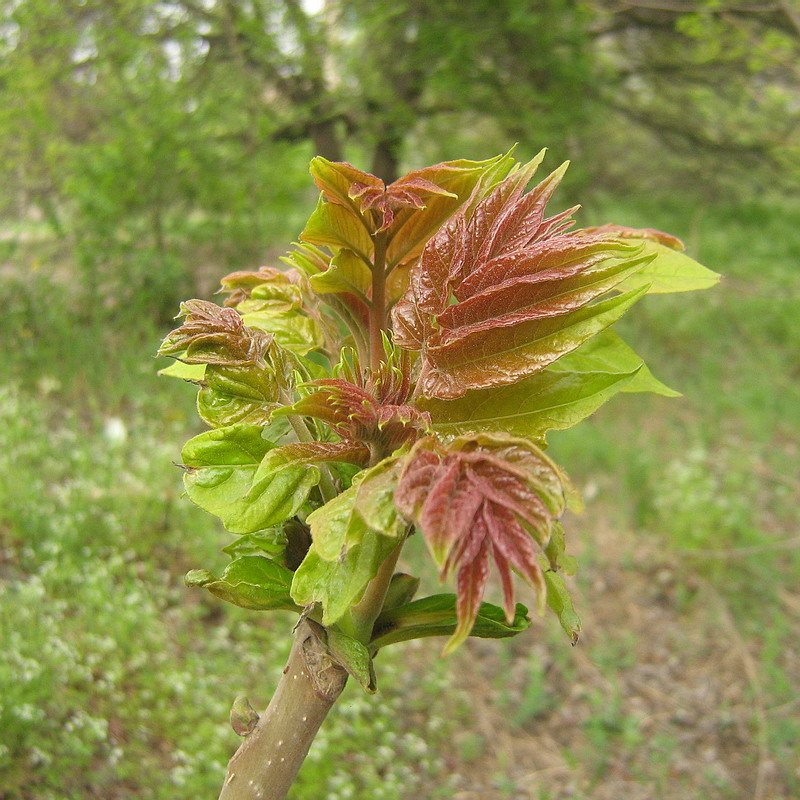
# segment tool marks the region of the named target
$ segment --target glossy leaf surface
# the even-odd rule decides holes
[[[573,426],[593,413],[618,392],[650,392],[669,397],[680,395],[653,376],[640,357],[611,329],[606,329],[540,372],[511,385],[471,391],[454,400],[421,399],[417,405],[430,414],[434,429],[447,433],[463,433],[469,431],[504,431],[540,440],[550,430],[562,430]]]
[[[651,240],[643,240],[644,252],[655,257],[640,272],[625,279],[620,288],[626,290],[647,286],[647,291],[652,294],[693,291],[711,288],[719,282],[720,275],[707,268],[683,253]]]
[[[545,219],[544,208],[564,173],[562,166],[525,195],[524,188],[541,160],[540,156],[503,181],[469,213],[461,213],[449,221],[426,245],[418,264],[412,269],[408,290],[393,311],[396,339],[401,346],[422,351],[423,361],[417,392],[426,397],[453,399],[469,390],[511,384],[541,370],[612,324],[646,291],[646,286],[600,302],[594,302],[643,269],[656,254],[644,250],[648,243],[577,231],[569,233],[572,209]]]
[[[211,427],[223,427],[239,423],[248,423],[256,425],[266,425],[269,421],[271,411],[278,407],[279,389],[274,373],[271,369],[252,366],[238,367],[224,367],[209,365],[205,370],[203,385],[198,395],[197,406],[200,417]]]

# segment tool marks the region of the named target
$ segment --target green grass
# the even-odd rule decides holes
[[[73,307],[64,286],[38,273],[5,277],[0,408],[0,589],[0,796],[13,800],[148,798],[178,800],[214,796],[237,739],[225,722],[231,701],[243,689],[257,706],[266,702],[287,653],[291,616],[246,613],[183,586],[182,575],[192,567],[222,568],[225,537],[215,521],[180,497],[180,472],[172,465],[184,440],[202,428],[193,413],[193,388],[154,376],[158,364],[151,356],[168,323],[149,323],[143,307],[98,320]],[[798,694],[797,621],[784,603],[800,569],[799,550],[774,546],[797,535],[797,459],[800,442],[799,324],[800,232],[788,222],[800,209],[772,204],[713,207],[600,199],[589,217],[664,228],[687,238],[693,254],[727,277],[714,292],[646,298],[622,325],[623,333],[661,379],[685,393],[681,400],[624,394],[578,429],[554,436],[553,451],[590,498],[585,516],[569,520],[573,539],[584,539],[578,585],[586,589],[607,564],[600,520],[662,550],[675,566],[673,606],[687,618],[705,614],[692,579],[698,576],[718,593],[755,656],[767,707],[789,707]],[[492,800],[526,791],[512,763],[489,763],[493,744],[471,710],[471,690],[490,693],[510,735],[533,736],[569,702],[576,671],[560,633],[553,625],[540,643],[534,634],[494,646],[482,678],[462,681],[475,667],[469,658],[441,663],[436,643],[402,646],[382,653],[377,667],[383,694],[370,699],[352,685],[316,742],[293,795],[294,800],[446,798],[482,779]],[[565,756],[592,778],[573,795],[591,798],[607,778],[611,754],[630,752],[631,779],[651,782],[665,792],[679,783],[669,771],[677,736],[668,728],[654,740],[642,740],[637,719],[622,708],[622,675],[635,667],[635,640],[624,630],[595,633],[585,650],[606,684],[586,687],[575,699],[587,711]],[[775,800],[800,791],[793,765],[798,716],[787,711],[768,718],[768,749],[779,770]],[[685,787],[686,796],[745,797],[715,773],[697,773]],[[637,570],[636,547],[624,554],[626,571]]]

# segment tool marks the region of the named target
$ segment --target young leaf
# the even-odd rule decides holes
[[[562,627],[570,637],[573,645],[577,642],[581,627],[580,619],[575,611],[572,599],[562,576],[558,573],[549,570],[544,572],[544,578],[547,585],[547,599],[548,605],[556,614]]]
[[[482,388],[513,383],[544,368],[614,323],[636,302],[646,293],[646,287],[640,288],[560,316],[527,321],[510,328],[493,327],[442,345],[429,347],[419,386],[422,394],[429,397],[454,398],[462,395],[470,388]]]
[[[269,421],[271,412],[277,407],[280,394],[274,371],[268,367],[261,368],[254,365],[225,367],[210,365],[205,367],[204,385],[198,394],[197,405],[199,415],[209,426],[218,428],[240,423],[248,423],[256,425],[266,425]]]
[[[157,374],[160,376],[174,377],[191,382],[201,382],[204,376],[206,368],[206,364],[187,364],[179,360],[176,360],[167,367],[158,371]]]
[[[368,583],[376,574],[380,566],[389,554],[398,544],[397,540],[370,531],[364,534],[360,542],[346,550],[339,559],[331,561],[322,559],[312,546],[302,563],[294,574],[291,594],[296,603],[303,606],[319,601],[323,610],[322,624],[326,627],[335,623],[354,605],[361,599]]]
[[[427,242],[419,262],[412,268],[408,289],[393,311],[396,341],[400,346],[423,351],[423,362],[416,393],[429,398],[454,399],[469,390],[514,383],[541,370],[617,320],[647,288],[597,303],[593,301],[617,289],[626,279],[642,270],[656,254],[644,251],[646,243],[628,241],[605,234],[567,233],[573,208],[546,219],[545,206],[561,178],[565,164],[525,195],[523,189],[541,160],[541,156],[510,175],[472,210],[464,209]]]
[[[219,598],[238,606],[254,610],[267,610],[282,609],[300,611],[292,600],[289,592],[293,574],[287,569],[271,559],[256,555],[237,557],[226,567],[219,579],[206,570],[192,570],[185,577],[186,586],[204,588]]]
[[[457,597],[452,594],[438,594],[383,611],[375,624],[373,636],[370,646],[377,649],[392,644],[413,639],[435,636],[452,636],[458,624],[456,611]],[[468,635],[479,638],[506,638],[514,636],[526,630],[530,625],[527,608],[521,604],[516,605],[512,619],[509,623],[502,608],[482,602]]]
[[[511,385],[472,391],[455,400],[420,399],[416,405],[430,414],[434,429],[447,433],[502,430],[540,441],[548,430],[562,430],[573,426],[591,414],[618,392],[651,392],[670,397],[680,395],[653,376],[640,357],[610,328],[595,335],[574,351],[565,355],[542,371]]]
[[[341,205],[335,202],[328,202],[320,195],[317,207],[300,236],[303,241],[315,245],[328,247],[334,250],[345,249],[353,253],[364,264],[371,263],[373,252],[373,243],[368,231],[359,217],[350,206]]]
[[[307,520],[310,527],[316,553],[325,560],[339,559],[343,551],[361,542],[365,534],[371,531],[395,539],[403,535],[406,527],[398,515],[394,499],[400,468],[398,460],[391,457],[359,474],[350,488],[310,514]]]
[[[219,517],[228,531],[240,534],[251,533],[279,523],[295,515],[307,498],[311,488],[319,482],[319,470],[311,465],[287,466],[287,457],[270,453],[276,445],[262,438],[263,427],[252,425],[239,424],[202,433],[187,442],[181,453],[185,467],[184,484],[191,501],[205,510]]]
[[[627,278],[618,288],[624,291],[648,286],[648,293],[667,293],[700,290],[710,288],[718,283],[721,276],[684,254],[655,241],[644,239],[644,254],[650,254],[655,257],[638,273]]]
[[[310,282],[313,289],[320,294],[335,293],[346,293],[353,294],[366,303],[372,280],[370,269],[362,259],[351,250],[342,248],[333,258],[328,269],[311,277]]]
[[[395,573],[392,577],[384,599],[383,612],[411,602],[419,587],[421,579],[405,573]]]
[[[639,355],[628,346],[615,330],[609,328],[590,339],[579,348],[560,359],[549,367],[548,371],[587,373],[633,374],[632,380],[621,385],[620,390],[624,392],[649,392],[668,397],[680,397],[680,393],[675,391],[653,376]]]
[[[445,446],[431,437],[417,443],[408,455],[395,497],[399,510],[421,530],[443,578],[456,569],[458,625],[445,651],[450,652],[468,635],[479,608],[488,577],[490,558],[495,562],[502,581],[505,609],[508,620],[513,619],[515,605],[512,567],[535,590],[540,611],[544,608],[546,590],[539,560],[540,548],[546,547],[554,521],[562,514],[573,491],[566,476],[541,450],[529,441],[502,434],[475,434],[459,437]]]
[[[324,339],[318,323],[314,319],[299,311],[277,311],[273,308],[265,308],[262,301],[252,299],[241,302],[238,308],[244,322],[249,327],[272,335],[277,343],[287,350],[298,355],[305,355],[323,345]]]
[[[246,327],[239,314],[235,309],[221,307],[203,300],[191,300],[181,304],[181,315],[185,316],[184,324],[167,335],[159,350],[159,354],[179,357],[188,364],[216,364],[224,366],[249,365],[254,364],[262,366],[266,363],[266,357],[272,338],[263,333]]]
[[[332,628],[327,630],[327,646],[331,657],[351,675],[368,693],[373,694],[377,691],[377,683],[372,658],[366,646],[357,640]]]

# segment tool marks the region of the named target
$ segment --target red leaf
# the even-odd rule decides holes
[[[475,435],[460,437],[446,445],[431,436],[419,441],[410,452],[395,493],[398,509],[421,530],[444,579],[453,571],[457,572],[458,608],[458,629],[445,650],[450,651],[469,633],[482,598],[491,554],[501,576],[506,612],[512,620],[515,606],[511,569],[515,569],[535,591],[539,607],[543,608],[546,588],[539,560],[542,549],[547,546],[554,521],[563,513],[571,487],[565,475],[545,454],[529,441],[503,435]]]
[[[408,289],[392,310],[395,341],[403,348],[422,352],[417,391],[424,396],[447,399],[461,396],[468,390],[513,383],[539,371],[615,321],[641,294],[630,293],[605,304],[590,305],[597,299],[607,295],[651,260],[634,241],[622,241],[650,234],[616,228],[567,231],[575,207],[546,219],[545,207],[567,168],[565,163],[525,195],[523,190],[541,160],[541,155],[500,183],[489,195],[475,205],[468,204],[427,242],[419,261],[410,271]]]

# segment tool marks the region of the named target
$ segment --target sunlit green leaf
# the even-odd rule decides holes
[[[192,382],[198,382],[203,379],[207,365],[203,364],[187,364],[176,359],[174,362],[167,367],[158,371],[158,375],[162,376],[173,377]]]
[[[328,269],[310,278],[310,284],[315,291],[322,294],[333,293],[353,293],[366,301],[372,279],[370,269],[360,257],[350,250],[342,249],[333,258]]]
[[[341,556],[342,551],[360,542],[368,531],[377,532],[384,536],[396,538],[402,535],[406,525],[398,515],[394,497],[399,471],[397,460],[390,457],[375,466],[361,472],[355,479],[351,487],[312,513],[308,518],[315,550],[320,557],[331,561]]]
[[[184,481],[187,493],[192,501],[205,510],[219,517],[229,532],[242,534],[255,532],[279,523],[295,515],[319,480],[319,470],[312,465],[286,466],[286,458],[269,452],[276,446],[263,438],[261,426],[239,424],[206,432],[190,440],[183,448],[182,457],[186,470]]]
[[[302,240],[311,244],[325,246],[337,249],[344,248],[354,252],[363,262],[369,262],[372,256],[373,244],[370,236],[360,218],[359,213],[352,208],[350,202],[346,205],[326,201],[320,196],[316,210],[309,219],[301,235]]]
[[[653,253],[656,257],[637,273],[628,277],[617,289],[627,291],[648,285],[648,293],[668,293],[707,289],[715,285],[720,279],[720,275],[705,267],[693,259],[681,252],[648,239],[642,239],[645,253]]]
[[[316,602],[321,604],[323,611],[322,624],[327,626],[336,622],[355,604],[361,599],[368,583],[376,574],[383,561],[398,544],[397,540],[372,532],[366,532],[359,543],[349,548],[338,558],[331,561],[320,558],[313,546],[294,575],[291,595],[297,603],[304,606]]]
[[[276,609],[299,610],[292,600],[289,592],[293,573],[275,561],[258,555],[237,557],[225,569],[219,579],[206,570],[192,570],[184,577],[187,586],[204,588],[219,598],[241,607],[254,610],[272,610]]]
[[[272,308],[263,308],[261,301],[245,300],[238,307],[244,322],[248,327],[272,334],[279,345],[293,353],[304,355],[323,344],[324,339],[318,324],[315,320],[300,311],[279,311]]]
[[[632,374],[632,379],[619,387],[621,392],[649,392],[668,397],[680,397],[680,393],[672,389],[653,376],[640,356],[628,346],[614,329],[609,328],[593,337],[576,350],[564,356],[549,367],[548,371],[588,373]]]
[[[371,646],[377,648],[402,641],[433,636],[451,636],[457,627],[456,606],[456,596],[452,594],[440,594],[414,601],[382,613],[376,622]],[[528,610],[523,604],[517,604],[514,621],[509,625],[503,609],[488,603],[481,603],[477,617],[469,635],[480,638],[506,638],[517,635],[529,627]]]
[[[219,367],[211,364],[206,368],[204,386],[199,392],[197,400],[198,413],[207,424],[217,428],[240,423],[263,425],[268,423],[271,411],[277,407],[280,393],[273,369],[260,367],[255,365],[232,367]]]

